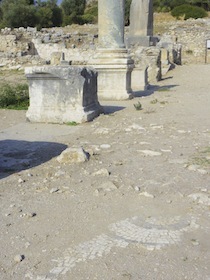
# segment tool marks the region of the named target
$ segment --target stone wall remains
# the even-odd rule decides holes
[[[37,32],[36,28],[20,28],[12,30],[8,28],[2,29],[0,33],[0,66],[13,67],[23,67],[27,65],[37,65],[46,64],[50,59],[53,52],[64,52],[66,60],[71,61],[76,64],[84,64],[94,56],[98,43],[98,29],[97,25],[89,25],[79,26],[73,25],[62,28],[41,29],[43,30]],[[206,40],[210,39],[210,19],[206,18],[207,19],[202,19],[182,21],[175,21],[161,23],[166,27],[164,33],[160,34],[159,33],[161,40],[159,44],[159,49],[163,48],[169,50],[169,56],[170,62],[174,63],[173,50],[177,45],[182,45],[182,64],[205,63],[206,47]],[[142,59],[147,62],[150,56],[153,61],[148,61],[148,66],[153,64],[154,56],[148,55],[148,59]],[[210,63],[210,50],[208,53],[207,62]],[[131,49],[131,53],[135,52],[135,50]],[[147,53],[147,50],[141,53]]]

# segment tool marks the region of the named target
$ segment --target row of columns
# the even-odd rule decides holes
[[[100,99],[114,100],[127,99],[132,97],[131,80],[131,73],[134,67],[134,61],[131,59],[125,46],[124,33],[124,22],[125,0],[98,0],[98,16],[99,44],[97,52],[93,60],[89,63],[96,68],[99,74],[98,77],[98,94]],[[135,43],[140,40],[143,42],[143,45],[148,45],[153,32],[152,0],[133,0],[131,6],[130,29],[130,34],[128,44]]]

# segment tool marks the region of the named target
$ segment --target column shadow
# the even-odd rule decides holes
[[[127,107],[121,106],[119,106],[105,105],[106,106],[102,105],[103,107],[103,113],[106,115],[112,114],[118,111],[120,111],[126,108]]]
[[[144,97],[149,96],[153,94],[158,91],[158,92],[162,92],[171,91],[169,90],[175,87],[180,86],[175,84],[176,85],[167,85],[163,86],[153,85],[149,85],[148,89],[140,91],[133,91],[134,98],[135,97]]]

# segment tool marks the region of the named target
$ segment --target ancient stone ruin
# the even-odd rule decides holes
[[[171,67],[171,63],[180,64],[187,59],[193,58],[200,62],[199,57],[204,58],[205,50],[200,46],[201,42],[206,42],[206,39],[209,35],[201,30],[200,20],[194,21],[200,36],[199,43],[194,41],[198,38],[193,35],[193,41],[188,39],[181,44],[182,36],[178,25],[174,25],[170,34],[159,36],[159,41],[154,47],[153,34],[153,21],[152,0],[132,1],[130,16],[130,27],[125,29],[124,26],[124,15],[125,1],[107,1],[99,0],[99,19],[98,26],[90,25],[79,27],[77,31],[72,27],[45,29],[38,31],[34,28],[20,28],[12,30],[6,28],[1,30],[0,39],[0,66],[20,69],[24,66],[33,65],[37,65],[27,76],[29,80],[29,84],[37,85],[39,80],[45,88],[47,82],[45,78],[51,75],[51,80],[54,77],[58,84],[67,83],[62,76],[62,70],[59,76],[54,75],[56,71],[52,73],[53,67],[61,69],[75,66],[76,67],[89,69],[89,66],[94,67],[98,74],[97,83],[88,94],[94,96],[90,98],[94,104],[98,104],[98,100],[119,100],[127,99],[134,96],[136,91],[146,90],[152,81],[159,80]],[[85,104],[84,107],[77,116],[81,116],[77,119],[73,113],[71,119],[67,119],[63,117],[51,119],[52,122],[59,121],[57,122],[75,121],[79,122],[90,119],[89,115],[98,115],[98,109],[96,105],[96,113],[92,114],[87,113],[87,107]],[[31,104],[27,116],[32,122],[33,108],[33,98],[31,98]],[[45,74],[41,77],[37,66],[51,64],[43,70]],[[78,108],[84,104],[81,96],[78,102]],[[30,95],[35,95],[35,90],[30,88]],[[66,91],[64,94],[65,99],[67,95],[67,87],[64,87]],[[193,49],[192,52],[187,43],[189,42]],[[193,24],[186,21],[182,25]],[[73,77],[79,80],[80,74]],[[96,91],[98,95],[97,100],[95,92],[95,87],[97,87]],[[81,95],[87,96],[86,92],[82,92]],[[190,31],[184,34],[189,37]],[[42,103],[39,108],[46,107]],[[199,50],[194,48],[197,43]],[[71,68],[72,74],[76,71]],[[45,91],[42,88],[42,95]],[[205,20],[201,20],[203,25]],[[35,75],[36,79],[31,77]],[[56,94],[60,95],[58,90]],[[70,117],[70,113],[66,114]],[[69,96],[69,101],[72,100]],[[71,89],[68,91],[72,93]]]
[[[130,13],[130,23],[129,32],[128,43],[129,45],[136,44],[143,46],[147,46],[154,45],[155,43],[155,39],[151,36],[153,36],[153,1],[151,0],[132,0],[131,4]]]
[[[75,122],[78,123],[89,121],[97,116],[103,111],[98,101],[97,92],[97,74],[95,70],[87,67],[67,66],[38,66],[25,69],[26,76],[29,82],[30,105],[26,115],[28,120],[32,122],[61,123]]]
[[[128,54],[124,41],[124,20],[125,0],[120,0],[116,1],[110,0],[105,1],[103,0],[98,0],[99,14],[98,26],[99,30],[99,41],[98,46],[97,53],[93,59],[89,63],[93,65],[97,70],[99,74],[98,77],[98,95],[100,99],[113,100],[121,100],[130,98],[132,96],[131,81],[131,72],[134,66],[133,61]]]

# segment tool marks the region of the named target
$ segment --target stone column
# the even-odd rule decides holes
[[[98,21],[99,35],[99,46],[96,54],[94,58],[89,63],[94,66],[98,72],[98,95],[99,99],[114,100],[118,100],[127,99],[132,96],[131,83],[131,72],[133,68],[133,61],[128,55],[127,49],[125,48],[124,39],[124,22],[125,0],[98,0],[98,11],[99,17]]]
[[[123,0],[98,0],[98,11],[99,17],[98,21],[99,37],[99,47],[102,48],[108,48],[108,49],[112,48],[116,49],[117,48],[125,48],[124,41],[124,17],[125,1]]]
[[[153,31],[153,1],[151,0],[132,0],[132,1],[130,9],[130,17],[129,38],[129,44],[134,44],[138,43],[138,45],[146,46],[153,45],[153,39],[152,41]]]

